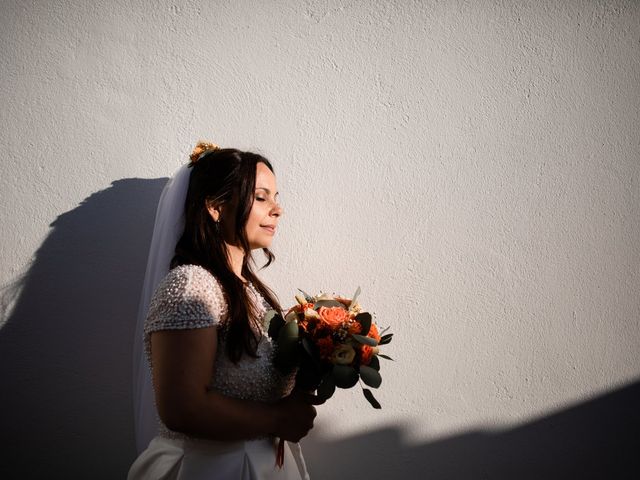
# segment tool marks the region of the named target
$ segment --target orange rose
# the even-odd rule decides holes
[[[340,307],[320,307],[319,312],[320,318],[327,326],[333,330],[337,329],[344,323],[349,321],[350,317],[347,311]]]

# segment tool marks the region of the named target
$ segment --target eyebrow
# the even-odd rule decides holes
[[[264,187],[256,187],[256,190],[260,189],[266,191],[267,194],[271,194],[271,192],[268,188]],[[274,195],[274,197],[280,193],[278,192],[277,191]]]

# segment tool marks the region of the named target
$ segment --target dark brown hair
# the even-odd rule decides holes
[[[224,327],[227,354],[232,361],[237,362],[244,353],[257,358],[257,347],[260,337],[257,314],[252,308],[243,282],[233,271],[228,260],[227,249],[220,230],[210,215],[207,207],[211,205],[218,207],[237,199],[235,223],[235,236],[245,254],[241,272],[243,277],[253,284],[271,306],[280,312],[281,308],[274,293],[257,277],[253,270],[254,265],[245,229],[255,196],[256,168],[258,163],[263,163],[273,172],[272,164],[261,155],[234,149],[218,149],[204,154],[193,163],[185,206],[185,230],[177,244],[170,268],[191,263],[202,266],[215,276],[221,284],[228,307],[228,320]],[[274,256],[268,248],[262,248],[268,260],[262,269],[272,263]]]

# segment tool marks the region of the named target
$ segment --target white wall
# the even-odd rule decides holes
[[[278,262],[263,273],[287,305],[297,288],[351,293],[359,285],[364,290],[360,301],[396,334],[387,351],[397,362],[383,364],[382,411],[371,410],[358,390],[340,391],[320,412],[317,427],[304,444],[315,478],[347,478],[357,472],[371,478],[412,477],[419,471],[433,478],[526,478],[525,472],[590,475],[596,467],[626,468],[623,448],[599,449],[627,434],[637,442],[638,414],[627,405],[637,398],[640,369],[640,142],[640,5],[633,1],[534,2],[346,1],[22,1],[4,0],[0,6],[0,140],[1,270],[4,312],[0,329],[1,423],[11,443],[3,466],[34,477],[56,469],[72,478],[122,478],[133,458],[130,370],[132,328],[155,204],[163,184],[199,139],[260,152],[273,160],[286,213],[274,247]]]

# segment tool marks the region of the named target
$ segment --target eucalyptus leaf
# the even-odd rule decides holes
[[[360,334],[365,336],[369,333],[372,321],[372,317],[370,313],[366,312],[363,312],[356,315],[355,320],[361,324],[362,328]]]
[[[392,339],[393,335],[394,334],[387,334],[382,336],[380,341],[379,343],[380,345],[384,345],[390,343]]]
[[[268,330],[268,334],[270,338],[274,339],[278,339],[278,334],[281,328],[285,323],[284,319],[278,311],[274,310],[269,310],[265,315],[264,319],[264,323]]]
[[[378,371],[380,370],[380,363],[377,357],[377,355],[373,355],[368,365],[366,365]]]
[[[324,377],[322,381],[318,387],[317,392],[316,391],[317,396],[324,400],[331,398],[335,391],[336,387],[335,382],[331,373],[330,373]]]
[[[358,381],[359,376],[357,371],[353,367],[344,365],[334,365],[332,373],[333,379],[337,387],[345,389],[353,387]]]
[[[304,350],[309,356],[313,363],[317,369],[320,365],[320,357],[319,352],[316,346],[308,338],[304,337],[301,342]]]
[[[299,331],[297,322],[294,320],[284,324],[279,331],[274,362],[281,371],[289,371],[297,365],[299,356]]]
[[[298,292],[299,290],[303,295],[304,296],[306,301],[308,302],[312,302],[313,298],[313,297],[301,289],[298,288]]]
[[[285,323],[282,327],[279,332],[278,339],[278,345],[288,344],[297,342],[299,335],[299,331],[298,324],[296,320],[292,320],[292,321]]]
[[[378,342],[373,338],[357,334],[352,334],[352,337],[357,341],[362,344],[368,345],[371,346],[377,346]]]
[[[360,366],[360,377],[365,384],[373,388],[378,388],[381,384],[382,378],[377,370],[368,366]]]
[[[381,357],[388,360],[394,361],[392,357],[382,354],[378,354],[377,356]]]
[[[365,397],[373,407],[373,408],[377,409],[381,409],[381,405],[380,404],[375,398],[372,392],[368,389],[364,388],[363,391]]]

